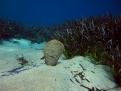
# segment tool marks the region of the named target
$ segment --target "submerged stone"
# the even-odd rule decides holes
[[[45,63],[48,65],[54,66],[57,65],[59,57],[60,57],[64,50],[64,46],[63,43],[62,43],[59,41],[55,39],[50,41],[46,44],[44,51]]]

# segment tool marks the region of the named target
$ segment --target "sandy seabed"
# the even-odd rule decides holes
[[[58,64],[55,66],[48,66],[44,63],[44,59],[41,59],[42,56],[43,58],[43,50],[38,49],[31,47],[22,47],[18,45],[7,46],[3,44],[4,45],[0,45],[0,91],[121,91],[121,89],[119,88],[117,88],[117,86],[110,72],[110,68],[106,66],[102,65],[95,65],[92,63],[91,63],[89,59],[85,57],[79,56],[73,58],[68,60],[65,60],[63,56],[60,58]],[[24,55],[24,56],[29,62],[27,66],[21,67],[21,66],[16,59],[17,55]]]

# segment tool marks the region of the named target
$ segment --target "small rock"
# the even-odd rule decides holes
[[[64,46],[63,43],[62,43],[59,41],[54,39],[54,40],[49,41],[46,45],[44,51],[45,63],[48,65],[55,66],[58,62],[59,57],[61,56],[64,50]]]

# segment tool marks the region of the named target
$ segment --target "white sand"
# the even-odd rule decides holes
[[[0,91],[87,91],[93,87],[100,89],[106,89],[104,90],[110,89],[112,90],[107,90],[109,91],[121,91],[121,89],[111,89],[111,88],[117,87],[109,71],[109,69],[107,66],[99,65],[95,65],[90,62],[88,58],[85,58],[80,56],[69,60],[65,60],[62,58],[61,57],[57,66],[46,66],[48,65],[44,64],[44,60],[40,60],[40,59],[43,55],[43,54],[42,50],[38,50],[31,48],[25,48],[17,46],[9,46],[1,45],[0,48]],[[24,67],[23,70],[24,68],[29,69],[16,74],[14,74],[12,75],[4,71],[8,71],[21,66],[17,61],[16,58],[16,54],[20,55],[21,54],[22,54],[28,59],[30,64],[29,65]],[[3,74],[7,74],[9,76],[2,76]],[[80,77],[83,76],[85,77]]]

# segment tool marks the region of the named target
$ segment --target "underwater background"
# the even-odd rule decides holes
[[[119,15],[121,11],[121,0],[85,0],[0,0],[0,17],[3,18],[13,20],[29,25],[49,25],[58,24],[62,23],[67,20],[78,19],[81,17],[93,16],[106,14],[109,13],[113,14],[114,15]]]
[[[0,0],[0,91],[116,91],[121,91],[121,0]],[[56,86],[51,78],[53,78],[57,82]],[[72,88],[66,88],[64,83],[65,83]],[[20,82],[21,83],[20,87],[16,84]],[[43,82],[39,84],[38,79]],[[35,87],[37,84],[40,88]],[[10,85],[11,81],[14,85]],[[46,86],[48,86],[48,90],[47,90]],[[18,90],[15,88],[19,88]],[[13,79],[16,78],[16,80]]]

